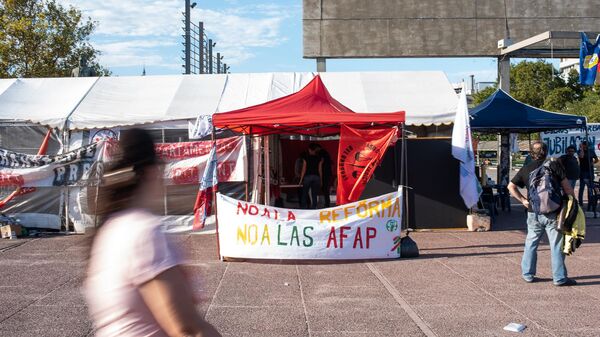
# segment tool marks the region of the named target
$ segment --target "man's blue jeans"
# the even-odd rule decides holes
[[[577,179],[570,179],[568,180],[570,184],[574,191],[576,185]]]
[[[537,248],[545,230],[547,234],[551,251],[551,256],[553,280],[554,284],[563,284],[567,279],[567,271],[564,260],[565,256],[562,251],[563,241],[563,235],[556,230],[556,221],[555,216],[539,215],[528,211],[527,220],[528,229],[522,261],[522,277],[527,281],[532,281],[536,274],[537,254]]]

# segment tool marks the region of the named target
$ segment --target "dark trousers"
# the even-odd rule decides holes
[[[323,182],[322,191],[324,199],[324,206],[325,208],[329,208],[331,206],[330,195],[331,177],[324,176],[323,178]]]
[[[593,190],[593,184],[590,173],[583,173],[580,178],[579,193],[579,202],[583,207],[583,200],[584,190],[587,189],[588,205],[588,212],[590,209],[590,201],[592,198]]]
[[[317,197],[321,187],[321,178],[317,175],[306,175],[303,180],[302,187],[302,193],[300,201],[300,207],[304,209],[311,208],[316,210],[317,204]],[[309,204],[309,190],[310,192],[310,197],[311,201]]]

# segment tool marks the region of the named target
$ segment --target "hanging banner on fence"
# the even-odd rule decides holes
[[[344,204],[349,202],[358,200],[367,183],[374,172],[376,167],[380,162],[387,148],[395,137],[397,132],[397,128],[375,129],[364,130],[356,129],[343,125],[341,127],[338,156],[338,171],[337,204]]]
[[[156,144],[156,150],[159,157],[165,163],[164,176],[166,184],[174,185],[191,184],[198,184],[200,177],[204,171],[209,159],[209,154],[213,144],[213,141],[197,141],[195,142],[169,143]],[[217,149],[218,165],[217,169],[219,182],[246,181],[246,149],[244,137],[240,136],[221,139],[217,140]]]
[[[566,153],[566,148],[571,145],[574,145],[578,151],[579,150],[579,146],[586,136],[584,128],[579,128],[573,129],[558,130],[540,133],[541,140],[548,145],[548,155],[554,157],[558,157]],[[588,131],[588,141],[590,148],[594,149],[595,153],[600,157],[600,123],[590,123],[587,125]]]
[[[0,149],[0,186],[31,187],[68,186],[81,185],[87,179],[90,169],[95,162],[102,160],[108,156],[106,152],[108,148],[107,142],[98,142],[68,152],[63,154],[53,155],[30,155],[11,151],[4,149]]]
[[[317,210],[305,210],[278,208],[234,199],[217,193],[217,213],[219,228],[220,256],[239,258],[274,259],[352,259],[397,258],[401,255],[399,250],[402,210],[402,193],[398,191],[373,198],[330,208]]]

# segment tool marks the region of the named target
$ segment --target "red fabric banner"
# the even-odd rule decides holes
[[[395,137],[397,132],[397,128],[374,129],[361,130],[342,125],[341,129],[338,154],[338,168],[337,172],[338,182],[336,204],[340,205],[359,200],[361,194],[372,175],[376,167],[380,162],[387,148]]]

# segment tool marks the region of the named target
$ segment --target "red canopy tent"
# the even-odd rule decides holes
[[[304,88],[297,92],[265,103],[229,112],[213,114],[213,125],[220,129],[227,129],[245,134],[262,135],[288,133],[301,134],[317,136],[325,136],[339,133],[340,125],[344,124],[356,128],[365,128],[373,126],[395,126],[405,121],[405,111],[385,113],[355,113],[332,97],[321,80],[320,76],[316,75]]]

